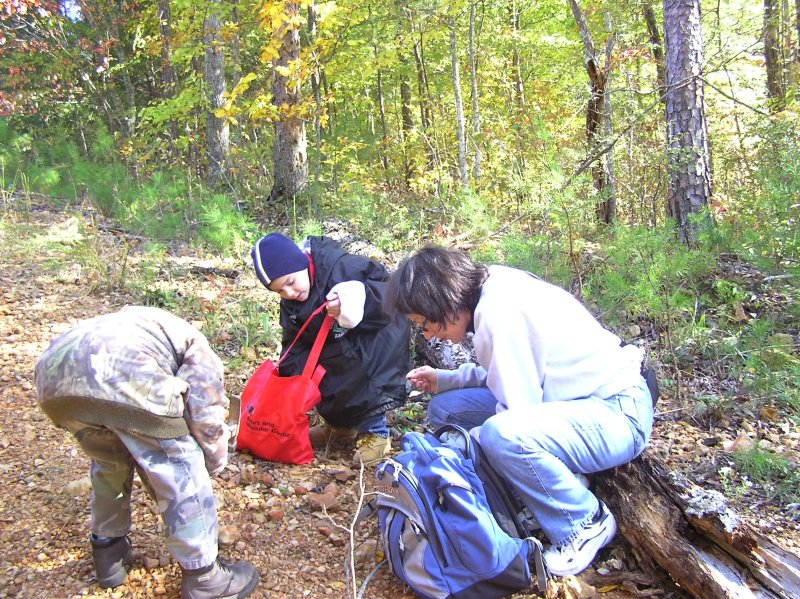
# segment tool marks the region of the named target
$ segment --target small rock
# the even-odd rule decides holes
[[[70,482],[64,488],[64,492],[71,497],[76,497],[84,495],[91,490],[91,481],[89,477],[87,477]]]
[[[282,521],[285,517],[285,510],[278,508],[276,508],[269,511],[268,516],[271,521],[276,522]]]
[[[345,470],[340,470],[334,473],[334,478],[339,482],[347,482],[351,480],[354,480],[357,476],[356,472],[348,468],[343,469]]]
[[[219,526],[218,536],[219,542],[224,545],[232,545],[241,539],[241,534],[238,528],[235,525]]]
[[[340,547],[344,546],[346,544],[346,540],[344,536],[334,533],[329,536],[328,539],[333,546]]]
[[[152,570],[160,566],[160,562],[159,559],[146,556],[142,558],[142,564],[146,570]]]
[[[326,537],[330,537],[333,533],[333,527],[328,524],[321,524],[317,526],[317,529],[320,533],[321,534]]]

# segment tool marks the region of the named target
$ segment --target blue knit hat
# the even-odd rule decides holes
[[[251,255],[257,277],[265,286],[269,286],[272,281],[285,275],[301,271],[309,267],[309,258],[291,239],[279,233],[271,233],[258,240],[251,251]]]

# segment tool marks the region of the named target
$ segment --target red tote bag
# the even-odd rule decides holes
[[[313,461],[314,455],[309,438],[309,423],[307,412],[320,402],[319,384],[326,370],[318,364],[319,356],[334,319],[326,314],[302,373],[294,376],[282,377],[278,375],[278,366],[311,321],[326,308],[327,302],[312,313],[278,363],[267,360],[256,370],[246,384],[241,397],[241,410],[237,443],[237,449],[247,449],[254,455],[267,460],[291,464],[305,464]]]

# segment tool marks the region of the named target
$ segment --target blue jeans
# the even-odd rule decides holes
[[[459,424],[468,428],[480,425],[480,442],[494,468],[513,485],[554,546],[561,546],[576,538],[585,524],[591,520],[599,505],[597,498],[579,482],[574,473],[590,474],[625,464],[642,452],[651,434],[653,419],[652,399],[645,382],[642,378],[637,384],[609,398],[591,397],[569,401],[547,402],[518,409],[495,412],[496,400],[490,390],[484,387],[453,390],[436,395],[431,401],[428,412],[428,421],[434,429],[446,423]]]
[[[390,433],[387,424],[385,412],[377,415],[369,417],[358,424],[357,431],[362,434],[365,433],[372,433],[384,438],[388,438]]]

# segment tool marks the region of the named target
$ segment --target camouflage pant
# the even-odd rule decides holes
[[[179,564],[186,569],[200,568],[213,563],[217,556],[217,511],[210,478],[205,466],[204,453],[190,434],[174,439],[159,439],[74,421],[62,423],[76,438],[87,456],[91,458],[92,502],[92,532],[99,537],[117,537],[127,535],[131,525],[131,494],[134,471],[138,469],[140,476],[157,503],[166,529],[167,547]]]

